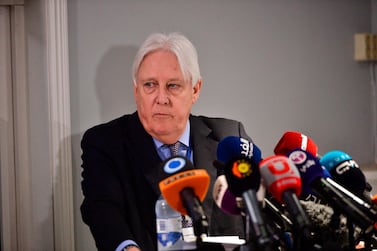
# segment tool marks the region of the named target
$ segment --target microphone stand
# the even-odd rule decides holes
[[[356,245],[354,236],[354,232],[355,228],[353,223],[348,217],[347,219],[348,236],[349,248],[350,251],[355,251],[356,249],[355,245]]]
[[[256,244],[252,242],[252,240],[250,228],[251,228],[250,224],[251,220],[249,214],[246,213],[245,220],[245,239],[246,243],[240,246],[237,250],[242,251],[246,251],[257,250]]]
[[[255,238],[256,245],[256,249],[248,249],[251,250],[255,250],[270,251],[274,250],[274,243],[272,239],[269,235],[267,228],[262,217],[261,212],[259,209],[259,203],[257,199],[256,192],[252,188],[242,193],[242,195],[245,205],[246,212],[249,217],[250,230],[250,240]],[[252,242],[250,241],[247,243],[252,244]]]

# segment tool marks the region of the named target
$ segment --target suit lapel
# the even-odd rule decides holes
[[[131,143],[128,147],[128,150],[132,152],[134,160],[132,165],[131,165],[135,172],[141,172],[157,196],[161,195],[160,194],[159,185],[158,187],[159,181],[168,176],[162,171],[161,164],[161,160],[158,154],[156,149],[152,138],[144,129],[138,117],[137,113],[134,113],[131,118],[129,122],[128,135]]]
[[[207,216],[211,217],[213,209],[213,205],[212,192],[214,183],[217,177],[217,171],[212,162],[216,159],[217,141],[211,137],[212,130],[198,117],[190,116],[191,130],[192,144],[194,155],[194,167],[201,169],[206,169],[210,177],[210,185],[205,199],[203,205],[206,211]]]
[[[206,126],[199,118],[194,116],[190,116],[190,124],[191,130],[192,146],[194,154],[194,163],[195,167],[199,168],[203,168],[207,169],[207,165],[213,161],[213,156],[215,153],[217,142],[210,138],[211,129]]]

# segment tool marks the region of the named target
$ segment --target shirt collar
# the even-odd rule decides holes
[[[185,145],[185,146],[189,147],[190,143],[190,124],[187,120],[186,127],[183,133],[179,139],[179,141]],[[161,146],[165,144],[154,138],[153,139],[153,140],[157,149],[161,147]]]

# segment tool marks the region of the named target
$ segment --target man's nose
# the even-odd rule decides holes
[[[157,91],[156,103],[157,102],[159,104],[163,104],[165,105],[169,103],[169,97],[168,93],[169,94],[165,86],[161,85],[160,85]]]

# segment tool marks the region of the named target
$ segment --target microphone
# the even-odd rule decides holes
[[[225,164],[222,162],[218,160],[214,160],[213,163],[214,167],[217,169],[218,177],[222,175],[225,177],[224,172]],[[262,202],[262,205],[265,201],[265,192],[266,194],[265,188],[262,183],[260,183],[260,187],[257,190],[257,197],[258,201]],[[241,197],[237,197],[233,195],[235,199],[236,197],[237,199],[237,203],[240,208],[244,207],[243,206],[242,198]],[[218,181],[220,186],[220,184],[224,184],[229,191],[227,180],[226,182],[226,177],[225,180],[225,184],[224,181],[221,177],[222,182]],[[213,196],[214,195],[217,193],[213,192]]]
[[[325,205],[311,201],[301,201],[301,204],[305,210],[311,221],[314,225],[319,227],[320,228],[328,228],[331,222],[334,215],[334,209],[327,205]]]
[[[272,239],[269,235],[266,225],[262,216],[260,205],[257,200],[256,191],[260,185],[260,175],[258,166],[261,159],[261,152],[258,147],[246,139],[234,136],[228,136],[219,142],[217,150],[217,159],[225,164],[224,169],[224,173],[230,192],[236,196],[242,196],[247,215],[250,219],[250,229],[258,247],[262,249],[273,250]]]
[[[244,205],[242,197],[237,197],[233,194],[229,190],[225,175],[219,175],[214,184],[213,193],[213,198],[217,206],[224,212],[228,214],[235,215],[244,215]],[[280,207],[275,202],[270,200],[266,198],[260,198],[257,193],[258,201],[262,200],[265,206],[263,209],[268,216],[273,218],[274,223],[281,229],[286,230],[291,228],[293,223],[285,214],[280,211]]]
[[[159,186],[161,193],[169,205],[174,209],[184,215],[188,215],[192,218],[195,236],[199,237],[208,233],[208,220],[201,202],[203,201],[207,193],[210,181],[210,177],[205,169],[195,169],[190,161],[186,158],[182,156],[175,156],[170,158],[169,158],[162,163],[163,169],[166,173],[173,173],[172,175],[160,181]]]
[[[312,154],[312,155],[317,156],[318,152],[318,148],[314,141],[309,137],[305,135],[300,132],[292,131],[286,131],[278,142],[274,149],[274,153],[277,155],[282,155],[287,156],[287,155],[291,150],[299,148],[300,149],[307,151]]]
[[[242,197],[237,197],[229,191],[229,190],[225,175],[219,175],[214,184],[213,193],[213,198],[217,206],[224,212],[228,214],[235,215],[245,215],[244,209],[244,205]],[[265,205],[262,210],[268,215],[277,227],[283,231],[287,231],[291,229],[293,225],[292,220],[283,213],[281,211],[280,205],[276,205],[277,203],[273,201],[266,198],[261,199]],[[260,199],[258,197],[258,202]]]
[[[293,162],[285,156],[271,156],[261,161],[259,166],[262,177],[270,193],[277,201],[286,205],[286,208],[294,224],[298,233],[302,234],[305,238],[309,238],[310,234],[309,228],[311,224],[309,219],[299,201],[298,197],[301,192],[301,180],[299,171]]]
[[[261,161],[261,152],[259,148],[247,139],[241,137],[233,136],[229,136],[224,138],[219,142],[217,150],[217,159],[223,163],[227,163],[230,159],[238,157],[244,157],[250,159],[252,159],[258,163]]]
[[[367,184],[366,178],[364,174],[360,169],[357,163],[346,153],[342,151],[336,150],[328,152],[321,157],[320,162],[330,173],[332,178],[337,182],[355,194],[366,199],[371,202],[370,196],[366,196],[366,193],[370,191],[369,184]]]
[[[261,160],[261,152],[259,148],[251,142],[244,138],[233,136],[228,136],[220,141],[217,148],[217,159],[225,165],[223,170],[231,192],[237,196],[241,196],[243,192],[249,189],[253,189],[258,190],[260,183],[260,174],[258,168],[256,168]]]
[[[343,212],[357,225],[367,233],[372,232],[375,221],[362,211],[355,203],[355,199],[350,197],[350,192],[347,193],[346,189],[339,190],[341,186],[328,177],[325,178],[323,169],[317,158],[308,152],[300,149],[292,150],[288,155],[289,157],[297,167],[301,175],[303,186],[308,186],[321,196],[325,200],[327,201],[338,210]]]
[[[332,176],[333,180],[341,185],[341,189],[345,186],[345,193],[350,193],[350,197],[357,203],[360,205],[362,210],[367,214],[374,220],[377,221],[377,206],[372,200],[371,196],[367,195],[369,188],[365,176],[359,168],[357,163],[346,153],[338,150],[334,150],[327,153],[320,158],[320,163],[329,171]]]

